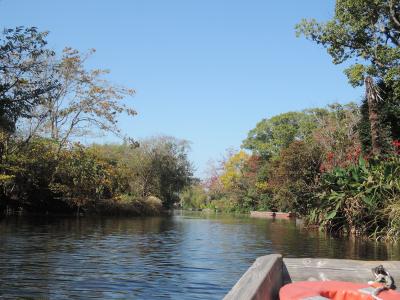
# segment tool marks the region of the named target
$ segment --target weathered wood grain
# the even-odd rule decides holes
[[[364,283],[374,279],[372,272],[373,268],[379,265],[383,265],[386,270],[390,272],[398,286],[400,286],[400,261],[367,261],[353,260],[331,259],[307,258],[284,258],[283,260],[281,255],[268,255],[257,258],[254,263],[239,280],[229,293],[225,296],[225,300],[249,300],[257,299],[274,300],[278,299],[279,289],[285,284],[290,282],[315,280],[322,281],[328,280],[345,281]]]
[[[266,256],[259,257],[240,279],[225,297],[224,300],[243,300],[247,299],[256,300],[273,300],[278,299],[278,294],[282,284],[282,255],[268,255]]]
[[[303,259],[297,258],[285,258],[284,263],[290,276],[291,281],[325,280],[332,280],[347,281],[365,283],[374,278],[371,270],[375,267],[382,264],[387,271],[394,277],[395,281],[400,284],[400,261],[366,261],[352,260],[307,258]],[[289,278],[285,277],[284,281],[287,282]]]

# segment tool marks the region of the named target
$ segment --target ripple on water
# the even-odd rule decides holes
[[[70,219],[53,219],[11,218],[3,219],[0,224],[0,299],[14,299],[24,297],[32,299],[210,299],[221,299],[257,256],[273,253],[279,253],[293,257],[328,257],[362,259],[400,259],[400,247],[352,240],[335,239],[316,233],[308,233],[289,221],[273,221],[230,216],[191,214],[148,218]]]

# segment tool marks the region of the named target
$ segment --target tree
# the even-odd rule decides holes
[[[368,104],[368,112],[369,116],[370,132],[372,148],[372,153],[376,156],[380,156],[383,152],[383,138],[382,127],[380,123],[379,108],[379,103],[382,99],[380,95],[379,91],[374,82],[371,76],[367,76],[365,80],[366,92],[366,97]]]
[[[259,167],[259,158],[255,156],[252,156],[243,151],[240,151],[228,157],[230,158],[225,162],[223,171],[220,176],[220,180],[223,187],[223,193],[227,198],[230,203],[230,208],[237,211],[247,211],[254,208],[260,200],[258,196],[256,184],[258,167]]]
[[[268,187],[272,191],[274,204],[277,209],[284,211],[294,211],[304,216],[314,204],[314,195],[316,188],[316,178],[320,171],[320,167],[322,160],[322,150],[318,145],[307,143],[300,141],[295,141],[280,153],[279,159],[272,162],[270,173],[270,177],[267,183]]]
[[[400,4],[396,0],[337,0],[334,18],[326,23],[319,23],[314,20],[304,20],[297,25],[297,35],[303,34],[308,38],[326,47],[335,64],[339,64],[349,60],[353,64],[344,71],[353,87],[365,84],[368,103],[372,150],[374,155],[381,156],[383,149],[382,143],[383,137],[382,126],[379,121],[380,119],[378,106],[382,99],[376,84],[379,80],[392,89],[397,99],[400,95]]]
[[[34,27],[26,28],[22,27],[18,27],[14,29],[5,29],[1,38],[0,36],[0,129],[6,132],[14,132],[16,123],[21,118],[31,118],[33,108],[43,101],[44,95],[54,90],[58,85],[57,80],[52,76],[47,76],[47,63],[50,58],[54,56],[54,52],[46,48],[46,32],[40,32]]]
[[[56,162],[57,166],[55,169],[54,179],[48,183],[48,188],[53,194],[53,201],[61,199],[61,201],[68,204],[72,208],[76,208],[78,215],[81,207],[95,206],[96,202],[99,202],[105,198],[109,199],[114,197],[119,190],[114,189],[115,183],[113,186],[114,181],[118,179],[118,171],[112,161],[108,158],[100,157],[92,148],[86,148],[79,144],[76,144],[69,149],[63,149],[61,153],[62,159]]]
[[[151,196],[154,196],[162,200],[164,207],[170,208],[175,202],[179,201],[179,194],[184,188],[192,183],[193,168],[188,159],[188,155],[189,145],[187,141],[176,139],[172,137],[159,137],[140,141],[140,147],[132,147],[128,144],[120,145],[101,145],[92,146],[96,153],[102,157],[110,160],[115,161],[116,167],[122,174],[117,183],[120,187],[119,189],[124,193],[135,199],[145,199]]]
[[[376,109],[378,110],[376,114],[379,118],[380,131],[379,142],[381,149],[385,154],[394,151],[392,142],[400,139],[400,102],[395,96],[391,87],[386,85],[383,81],[376,83],[382,97],[385,100],[380,102]],[[371,136],[370,113],[369,103],[367,97],[365,97],[360,108],[361,118],[357,127],[360,141],[361,141],[364,153],[368,154],[372,153],[372,140]]]
[[[272,156],[278,155],[281,150],[288,147],[293,141],[300,140],[306,140],[311,137],[312,132],[316,127],[317,121],[327,114],[327,110],[323,109],[312,109],[299,112],[291,112],[285,113],[272,117],[269,119],[264,119],[257,124],[255,128],[249,131],[248,136],[242,143],[243,148],[251,150],[256,154],[264,158],[268,158]]]
[[[206,178],[203,183],[210,199],[211,200],[219,199],[223,197],[224,195],[224,189],[220,176],[224,169],[224,162],[222,162],[226,159],[222,159],[224,160],[222,161],[209,160],[207,164],[206,177]]]
[[[171,208],[179,199],[179,194],[185,187],[190,185],[193,175],[192,166],[188,159],[189,143],[184,140],[180,140],[170,137],[161,137],[152,141],[148,145],[148,150],[151,154],[152,160],[151,166],[154,172],[158,189],[157,197],[162,199],[164,207]]]
[[[110,73],[106,70],[96,69],[90,71],[86,70],[84,65],[87,58],[95,52],[92,49],[87,55],[83,55],[76,50],[69,48],[65,48],[63,52],[63,57],[59,60],[51,61],[51,76],[56,78],[59,83],[58,88],[47,92],[44,100],[36,110],[36,118],[30,125],[31,134],[35,134],[38,130],[46,135],[58,141],[61,149],[72,137],[86,135],[94,129],[112,132],[118,135],[120,132],[117,126],[117,116],[122,113],[126,113],[133,116],[137,113],[121,101],[127,96],[132,96],[135,90],[115,85],[103,78],[105,74]]]
[[[325,154],[326,158],[322,166],[322,171],[327,171],[338,166],[344,167],[354,163],[357,160],[360,153],[360,148],[359,135],[357,130],[360,117],[359,107],[353,103],[344,105],[338,104],[333,104],[328,107],[329,112],[326,116],[322,118],[318,124],[318,128],[313,133],[313,141],[319,145]]]
[[[181,202],[182,208],[187,209],[195,209],[204,208],[207,204],[207,195],[205,191],[203,186],[200,184],[194,184],[190,186],[185,188],[180,195]]]
[[[348,60],[352,64],[345,72],[351,84],[355,86],[364,84],[365,77],[370,76],[376,80],[381,79],[389,86],[393,87],[395,94],[400,95],[400,23],[400,2],[393,0],[337,0],[334,17],[326,23],[318,23],[315,19],[301,21],[296,27],[298,35],[304,35],[308,38],[324,46],[332,57],[335,64],[340,64]]]
[[[225,189],[230,189],[235,187],[240,186],[240,180],[243,176],[244,167],[250,156],[244,151],[239,151],[239,152],[231,156],[225,164],[223,173],[221,176],[221,181]]]

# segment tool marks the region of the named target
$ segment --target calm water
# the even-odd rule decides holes
[[[0,221],[0,299],[197,299],[221,299],[242,274],[258,256],[273,253],[281,253],[289,257],[318,257],[364,259],[400,259],[400,247],[357,241],[329,238],[317,233],[309,233],[288,221],[276,221],[217,215],[203,215],[199,213],[179,213],[168,217],[142,218],[75,219],[27,218],[8,218]]]

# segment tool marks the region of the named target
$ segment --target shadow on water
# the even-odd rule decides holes
[[[273,253],[281,253],[288,257],[317,257],[377,260],[400,259],[400,250],[398,246],[381,244],[354,239],[333,238],[317,232],[308,232],[290,221],[254,219],[242,215],[206,214],[194,212],[178,212],[172,216],[137,218],[43,218],[13,217],[0,220],[0,298],[13,299],[20,297],[35,299],[41,298],[60,299],[70,298],[85,299],[221,299],[257,256]]]

